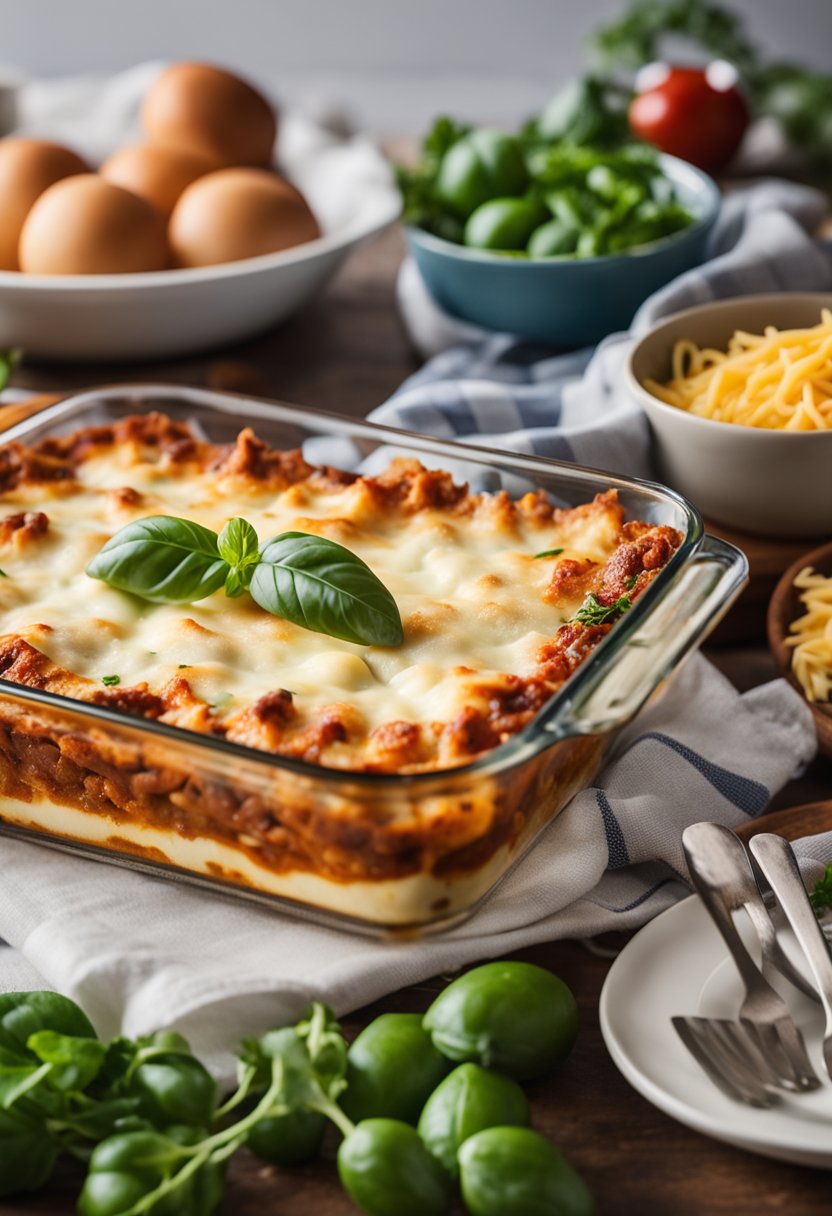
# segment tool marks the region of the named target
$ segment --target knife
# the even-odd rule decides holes
[[[823,1048],[824,1066],[832,1079],[832,961],[826,939],[809,900],[794,853],[787,841],[777,835],[767,833],[752,837],[750,848],[773,891],[806,957],[815,980],[826,1020]]]

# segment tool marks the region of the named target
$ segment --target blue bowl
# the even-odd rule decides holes
[[[664,174],[674,183],[679,201],[696,217],[692,224],[667,238],[615,255],[581,259],[556,258],[540,259],[515,258],[454,244],[412,227],[405,229],[409,249],[432,296],[444,310],[461,319],[494,330],[505,331],[539,343],[568,348],[597,342],[607,334],[627,328],[639,306],[649,295],[680,274],[705,261],[707,240],[720,208],[720,192],[714,181],[700,170],[679,159],[664,154],[658,159]]]

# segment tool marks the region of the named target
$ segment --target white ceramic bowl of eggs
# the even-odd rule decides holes
[[[175,64],[161,72],[146,94],[142,106],[143,141],[117,150],[94,171],[70,149],[44,140],[9,137],[0,141],[0,348],[19,347],[30,357],[81,361],[159,358],[222,346],[268,328],[295,312],[321,288],[353,248],[397,219],[400,198],[382,156],[369,145],[347,149],[334,141],[300,157],[283,156],[275,112],[262,95],[236,76],[206,64]],[[272,168],[276,142],[280,159],[295,169],[293,183]]]

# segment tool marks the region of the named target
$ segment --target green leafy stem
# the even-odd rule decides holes
[[[316,1002],[298,1024],[245,1041],[239,1054],[238,1089],[222,1107],[215,1106],[216,1085],[180,1035],[166,1031],[133,1041],[122,1037],[102,1043],[79,1008],[58,993],[22,993],[0,994],[0,1208],[6,1196],[39,1189],[49,1179],[59,1155],[69,1155],[86,1164],[87,1174],[76,1208],[81,1216],[210,1216],[222,1198],[224,1165],[262,1120],[281,1120],[311,1111],[333,1121],[345,1136],[354,1126],[337,1102],[346,1085],[347,1045],[329,1008]],[[240,1107],[239,1117],[230,1122],[229,1114]]]
[[[165,515],[146,517],[124,526],[107,542],[89,564],[85,573],[115,588],[157,603],[192,603],[223,589],[231,599],[247,593],[266,611],[312,631],[363,645],[397,646],[403,642],[403,627],[395,599],[371,569],[355,553],[324,537],[291,530],[260,545],[254,526],[240,516],[230,520],[219,535],[196,522]]]
[[[828,864],[823,876],[817,883],[809,897],[816,914],[819,918],[832,908],[832,864]]]

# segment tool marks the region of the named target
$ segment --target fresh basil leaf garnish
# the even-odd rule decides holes
[[[535,559],[539,559],[556,556],[564,552],[563,547],[544,550],[539,552],[534,555]]]
[[[244,594],[248,589],[254,569],[253,565],[242,569],[231,568],[228,572],[225,580],[224,589],[226,595],[230,598],[236,598]]]
[[[242,517],[235,517],[228,521],[219,535],[218,546],[220,556],[232,566],[244,566],[257,563],[260,557],[258,536],[253,526]]]
[[[249,589],[251,595],[262,608],[309,630],[359,644],[390,646],[401,645],[404,635],[400,616],[394,598],[368,566],[354,553],[329,539],[300,532],[287,532],[266,543],[261,550],[261,560],[254,570]]]
[[[248,521],[241,517],[236,517],[228,521],[218,538],[218,547],[220,555],[230,566],[224,586],[225,594],[232,598],[240,596],[248,589],[254,568],[260,559],[259,540],[255,529]]]
[[[212,594],[223,586],[229,567],[219,553],[217,536],[211,530],[191,521],[171,516],[151,516],[133,522],[118,531],[103,547],[86,568],[87,574],[116,588],[155,602],[170,603],[194,602]]]

